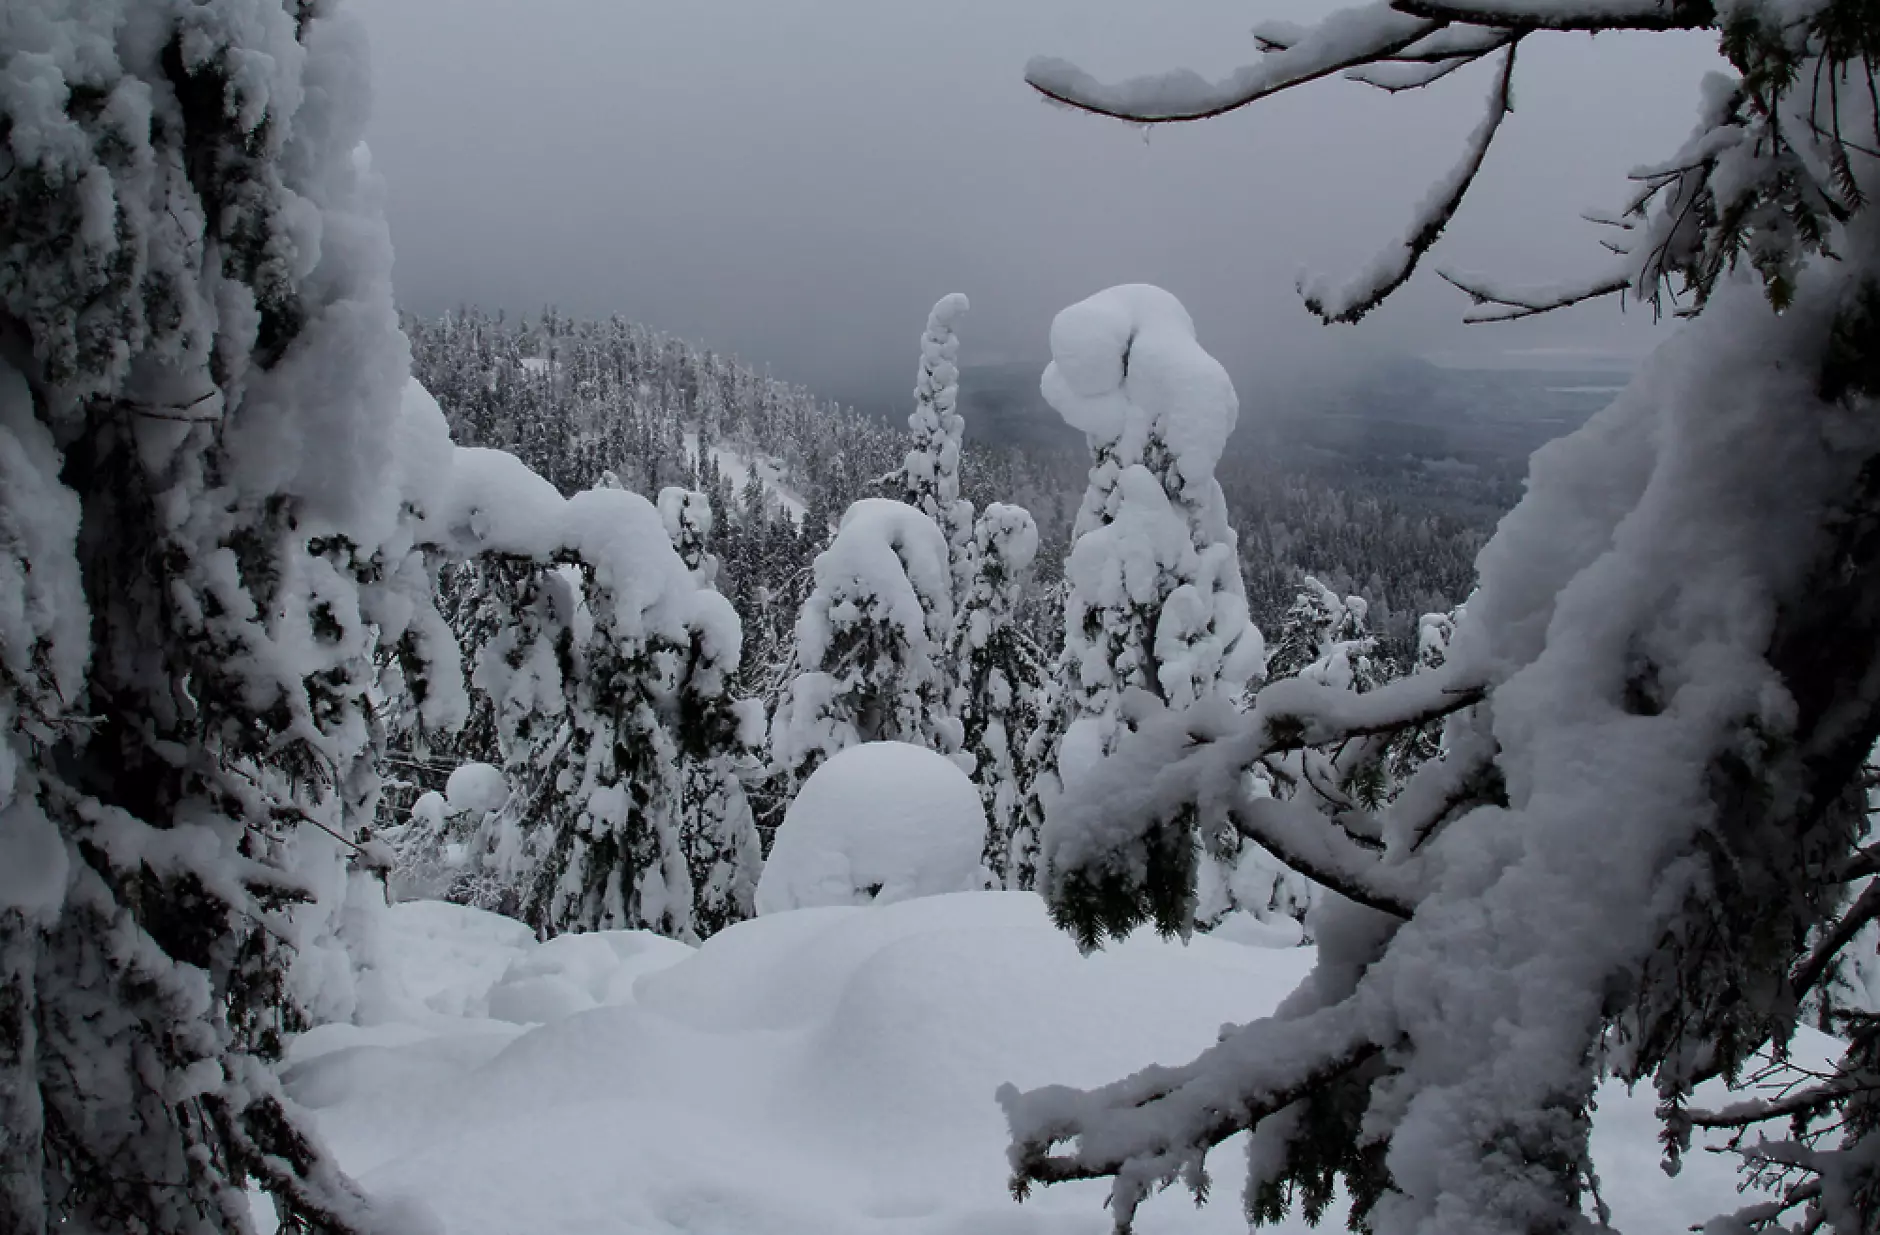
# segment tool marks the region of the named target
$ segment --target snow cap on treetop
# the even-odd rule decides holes
[[[935,327],[951,329],[960,316],[970,308],[968,298],[962,293],[954,292],[944,296],[934,304],[930,313],[929,324],[930,333]]]
[[[1183,480],[1192,483],[1212,474],[1238,418],[1238,401],[1225,369],[1197,343],[1192,319],[1175,296],[1153,285],[1135,284],[1109,288],[1059,312],[1049,332],[1053,356],[1041,379],[1041,394],[1068,424],[1103,442],[1152,433],[1164,440],[1179,460]]]

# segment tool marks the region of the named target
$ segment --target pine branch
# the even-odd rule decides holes
[[[1216,1145],[1365,1064],[1381,1049],[1357,1028],[1358,1019],[1347,1005],[1340,1004],[1288,1020],[1261,1020],[1233,1031],[1185,1066],[1152,1067],[1122,1081],[1089,1092],[1056,1085],[1021,1093],[1008,1083],[997,1094],[1011,1130],[1012,1191],[1022,1200],[1032,1185],[1115,1176],[1118,1182],[1111,1199],[1119,1230],[1126,1230],[1136,1204],[1152,1185],[1172,1181]],[[1075,1140],[1074,1149],[1053,1155],[1056,1146]]]
[[[1749,1101],[1714,1110],[1694,1109],[1685,1111],[1682,1117],[1695,1127],[1710,1129],[1744,1128],[1763,1122],[1817,1114],[1826,1108],[1853,1095],[1880,1091],[1880,1083],[1856,1080],[1850,1077],[1841,1077],[1827,1083],[1809,1087],[1777,1099]]]

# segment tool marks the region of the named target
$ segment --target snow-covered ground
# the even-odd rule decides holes
[[[728,481],[733,495],[739,494],[755,472],[766,490],[799,524],[807,509],[805,501],[784,483],[782,463],[768,456],[750,454],[720,443],[709,447],[709,453]],[[695,460],[699,458],[699,442],[697,433],[687,433],[684,437],[685,450]]]
[[[914,1235],[1100,1235],[1109,1228],[1100,1183],[1045,1189],[1020,1206],[1006,1196],[1005,1130],[992,1094],[999,1082],[1100,1084],[1153,1060],[1178,1062],[1213,1042],[1220,1025],[1266,1013],[1311,965],[1312,952],[1199,938],[1186,947],[1144,935],[1085,959],[1027,893],[960,893],[875,907],[806,909],[763,917],[724,931],[698,950],[641,933],[565,936],[541,946],[511,920],[430,901],[394,906],[384,922],[388,1019],[372,1027],[326,1026],[297,1040],[285,1075],[345,1165],[379,1195],[422,1203],[452,1235],[837,1235],[902,1231]],[[1602,1093],[1596,1142],[1604,1193],[1623,1231],[1673,1232],[1731,1205],[1735,1178],[1725,1160],[1696,1152],[1675,1181],[1659,1173],[1650,1096]],[[1214,1201],[1197,1210],[1180,1190],[1155,1198],[1138,1221],[1147,1235],[1243,1232],[1237,1141],[1216,1151]]]

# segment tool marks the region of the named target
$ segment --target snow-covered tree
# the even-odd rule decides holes
[[[1262,27],[1263,60],[1217,84],[1186,74],[1107,88],[1059,61],[1032,64],[1033,84],[1067,103],[1149,122],[1210,116],[1336,72],[1391,89],[1425,84],[1483,57],[1499,60],[1484,120],[1401,241],[1345,288],[1308,285],[1307,304],[1328,320],[1356,320],[1405,282],[1454,214],[1509,106],[1515,47],[1549,30],[1715,28],[1735,74],[1707,82],[1698,131],[1663,167],[1643,171],[1608,262],[1572,285],[1529,294],[1451,275],[1495,316],[1517,316],[1604,293],[1684,293],[1696,315],[1586,427],[1536,452],[1524,497],[1478,556],[1479,580],[1441,666],[1359,694],[1297,679],[1266,686],[1246,715],[1222,706],[1147,718],[1047,821],[1048,898],[1087,946],[1145,922],[1186,929],[1193,879],[1183,861],[1195,826],[1229,825],[1328,887],[1316,972],[1270,1016],[1233,1029],[1195,1060],[1090,1091],[1004,1089],[1016,1186],[1107,1176],[1115,1220],[1126,1229],[1148,1192],[1179,1179],[1200,1190],[1209,1149],[1249,1129],[1248,1214],[1276,1222],[1297,1202],[1315,1219],[1342,1188],[1356,1223],[1379,1234],[1596,1230],[1609,1225],[1588,1143],[1594,1087],[1604,1073],[1655,1087],[1674,1162],[1697,1129],[1732,1131],[1760,1198],[1707,1230],[1872,1232],[1880,1222],[1880,1113],[1871,1022],[1852,1025],[1844,1057],[1828,1073],[1709,1112],[1690,1108],[1694,1086],[1741,1078],[1757,1052],[1781,1052],[1816,989],[1880,904],[1852,885],[1874,873],[1861,775],[1880,722],[1880,238],[1866,202],[1880,185],[1873,64],[1880,24],[1862,3],[1618,4],[1539,0],[1524,5],[1388,4],[1341,12],[1314,27]],[[1387,806],[1253,796],[1246,772],[1270,756],[1306,748],[1324,752],[1445,717],[1443,748]]]
[[[763,862],[762,844],[742,780],[758,770],[753,752],[764,740],[763,704],[747,699],[734,709],[718,706],[681,712],[679,733],[681,793],[680,840],[693,888],[693,930],[702,938],[753,915],[755,891]],[[717,576],[718,560],[706,551],[714,521],[708,499],[700,492],[669,486],[659,494],[658,509],[669,539],[698,586],[710,591]]]
[[[693,889],[682,839],[682,755],[707,753],[715,736],[740,727],[727,685],[740,657],[741,635],[735,614],[717,592],[702,588],[671,545],[657,509],[638,494],[602,487],[564,500],[543,480],[502,451],[457,450],[445,510],[432,518],[433,529],[459,553],[500,557],[530,567],[514,623],[486,647],[475,682],[492,696],[511,793],[473,846],[498,887],[516,899],[515,911],[542,932],[641,927],[684,939],[694,935]]]
[[[1238,695],[1263,665],[1261,633],[1249,622],[1232,532],[1214,470],[1238,415],[1238,402],[1226,372],[1197,344],[1191,319],[1175,298],[1159,288],[1131,284],[1102,292],[1059,313],[1051,329],[1052,358],[1041,383],[1046,398],[1067,422],[1087,435],[1093,462],[1066,569],[1065,644],[1036,744],[1037,768],[1025,810],[1034,823],[1048,817],[1059,794],[1114,748],[1131,726],[1132,694],[1178,709]]]
[[[998,887],[1029,888],[1035,879],[1037,842],[1022,813],[1022,793],[1033,777],[1026,743],[1040,720],[1047,668],[1043,655],[1018,621],[1018,605],[1038,548],[1037,526],[1028,511],[1015,506],[991,502],[974,523],[971,559],[974,573],[954,625],[951,652],[956,695],[953,710],[962,727],[964,751],[974,758],[974,777],[988,821],[983,862]]]
[[[950,566],[945,539],[930,518],[905,503],[876,497],[857,502],[845,513],[835,540],[814,562],[815,586],[797,620],[794,672],[771,723],[771,758],[793,785],[799,785],[825,758],[860,742],[887,740],[908,742],[950,755],[960,750],[959,722],[950,716],[943,660],[953,621]]]
[[[956,598],[964,595],[972,580],[973,506],[960,497],[960,467],[964,422],[956,408],[958,395],[957,338],[954,325],[970,306],[962,293],[950,293],[932,307],[920,344],[921,356],[915,391],[915,409],[907,421],[915,443],[904,459],[902,474],[906,500],[927,515],[941,530],[948,544]]]
[[[403,641],[399,678],[427,724],[447,728],[462,697],[452,655],[441,656],[415,524],[427,501],[414,451],[450,448],[440,424],[407,425],[400,407],[408,357],[391,303],[389,242],[363,147],[365,74],[358,27],[334,5],[131,3],[52,4],[22,0],[0,25],[0,463],[0,1230],[28,1235],[75,1230],[183,1235],[250,1230],[249,1187],[269,1193],[284,1228],[344,1233],[398,1229],[336,1169],[268,1066],[310,1015],[347,1015],[358,995],[314,980],[351,971],[344,922],[383,890],[345,866],[382,867],[384,848],[364,837],[376,805],[382,651]]]
[[[657,506],[666,533],[681,559],[701,587],[714,587],[718,566],[717,559],[708,552],[707,546],[713,532],[714,518],[709,499],[701,492],[676,486],[669,486],[660,490]]]
[[[1355,595],[1342,598],[1311,575],[1303,577],[1295,602],[1287,612],[1273,640],[1267,667],[1268,680],[1302,676],[1340,688],[1364,691],[1374,688],[1384,677],[1375,660],[1376,640],[1369,634],[1367,601]]]

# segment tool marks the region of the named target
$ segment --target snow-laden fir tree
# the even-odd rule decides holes
[[[1273,640],[1267,667],[1267,680],[1298,676],[1362,692],[1376,687],[1385,677],[1376,660],[1376,639],[1369,633],[1367,601],[1356,595],[1341,598],[1312,575],[1303,577],[1296,599],[1286,613]]]
[[[681,806],[680,839],[693,890],[693,929],[701,939],[754,914],[755,892],[763,861],[762,844],[743,782],[759,771],[754,751],[763,741],[765,720],[761,702],[746,699],[732,709],[716,706],[681,714],[680,752]],[[659,493],[658,509],[669,539],[699,588],[711,590],[717,575],[718,560],[706,550],[714,528],[710,503],[703,493],[669,486]]]
[[[451,473],[449,507],[432,522],[456,550],[533,564],[514,624],[487,647],[475,681],[494,701],[510,799],[472,846],[502,896],[514,896],[516,912],[544,935],[572,930],[648,929],[679,938],[694,937],[693,888],[681,837],[683,785],[680,759],[722,749],[741,726],[728,690],[742,641],[735,613],[718,593],[700,586],[668,540],[658,511],[640,495],[616,489],[591,489],[566,500],[508,454],[459,449]]]
[[[960,495],[960,464],[965,420],[958,412],[958,340],[954,326],[970,305],[962,293],[949,293],[933,306],[920,342],[921,357],[914,394],[915,407],[907,422],[915,443],[904,459],[901,477],[907,502],[921,510],[940,528],[948,543],[956,601],[963,596],[972,583],[973,506]]]
[[[1395,795],[1423,763],[1442,757],[1442,722],[1433,721],[1406,728],[1387,736],[1384,769],[1389,794]],[[1465,612],[1465,605],[1443,613],[1425,613],[1419,617],[1415,653],[1411,670],[1412,674],[1432,674],[1441,670],[1447,662],[1449,645]]]
[[[1260,62],[1214,84],[1188,73],[1107,87],[1060,61],[1034,62],[1030,80],[1048,96],[1146,122],[1209,117],[1334,72],[1389,89],[1422,86],[1482,58],[1495,61],[1485,116],[1400,241],[1347,285],[1306,284],[1307,305],[1329,321],[1356,321],[1408,279],[1457,209],[1510,107],[1516,47],[1551,30],[1713,28],[1733,72],[1706,82],[1697,130],[1682,150],[1638,175],[1606,260],[1573,283],[1529,292],[1450,272],[1489,317],[1513,317],[1620,291],[1658,306],[1673,291],[1694,320],[1658,350],[1610,407],[1534,456],[1525,495],[1478,557],[1479,578],[1441,666],[1360,694],[1294,678],[1264,688],[1246,715],[1221,706],[1143,720],[1046,828],[1047,898],[1087,946],[1151,920],[1167,931],[1188,927],[1192,878],[1183,862],[1196,826],[1229,825],[1326,886],[1316,971],[1270,1016],[1232,1028],[1195,1060],[1091,1090],[1004,1090],[1015,1186],[1109,1177],[1113,1217],[1125,1229],[1150,1191],[1179,1180],[1201,1191],[1209,1149],[1249,1129],[1248,1215],[1277,1222],[1297,1203],[1314,1219],[1343,1191],[1354,1223],[1382,1235],[1608,1230],[1589,1139],[1593,1093],[1602,1074],[1654,1086],[1672,1162],[1702,1133],[1732,1135],[1752,1186],[1744,1207],[1706,1230],[1870,1232],[1880,1227],[1880,1097],[1873,1021],[1850,1019],[1839,1063],[1711,1111],[1690,1105],[1700,1082],[1736,1082],[1786,1044],[1819,987],[1880,907],[1871,885],[1863,770],[1880,729],[1880,229],[1866,203],[1880,187],[1874,69],[1880,21],[1868,3],[1617,4],[1546,0],[1512,6],[1398,1],[1339,13],[1314,27],[1262,26]],[[1249,794],[1246,773],[1274,753],[1338,750],[1447,716],[1442,750],[1384,807]]]
[[[714,587],[719,561],[709,552],[708,543],[714,530],[714,517],[708,497],[700,491],[669,485],[659,491],[657,506],[667,536],[686,567],[701,587]]]
[[[1238,415],[1238,400],[1224,369],[1196,343],[1192,321],[1178,301],[1161,288],[1129,284],[1102,292],[1059,313],[1051,329],[1053,359],[1041,379],[1044,396],[1068,423],[1086,433],[1093,461],[1066,570],[1065,643],[1034,749],[1038,764],[1024,809],[1033,826],[1049,816],[1059,795],[1105,756],[1131,727],[1136,694],[1177,710],[1239,695],[1263,666],[1262,635],[1248,619],[1232,531],[1214,471]],[[1224,835],[1206,848],[1215,859],[1231,863],[1238,844]]]
[[[1018,607],[1039,546],[1036,523],[1024,508],[991,502],[974,523],[971,559],[973,575],[953,628],[951,649],[955,697],[953,711],[962,726],[963,750],[974,759],[974,778],[988,821],[983,862],[998,888],[1030,888],[1036,877],[1036,833],[1025,825],[1021,795],[1033,777],[1026,745],[1040,718],[1047,673],[1045,658],[1018,620]]]
[[[797,620],[794,671],[771,721],[771,759],[791,786],[799,785],[826,758],[857,743],[884,740],[910,742],[951,756],[961,749],[960,722],[951,715],[944,660],[953,621],[950,566],[946,542],[934,522],[919,510],[889,498],[859,500],[844,515],[834,541],[814,562],[815,585]]]
[[[427,726],[448,727],[463,697],[453,655],[436,657],[438,623],[414,529],[427,502],[408,438],[400,407],[408,356],[391,303],[389,242],[363,147],[365,71],[359,27],[334,5],[19,2],[0,18],[0,281],[0,1230],[28,1235],[70,1230],[186,1235],[251,1230],[249,1187],[269,1192],[284,1228],[338,1233],[413,1229],[371,1203],[341,1174],[281,1092],[269,1065],[307,1015],[346,1015],[358,994],[313,980],[351,970],[342,924],[382,890],[344,867],[346,853],[377,867],[384,853],[363,835],[376,803],[381,692],[408,692]],[[387,647],[404,643],[396,681],[381,677]]]

